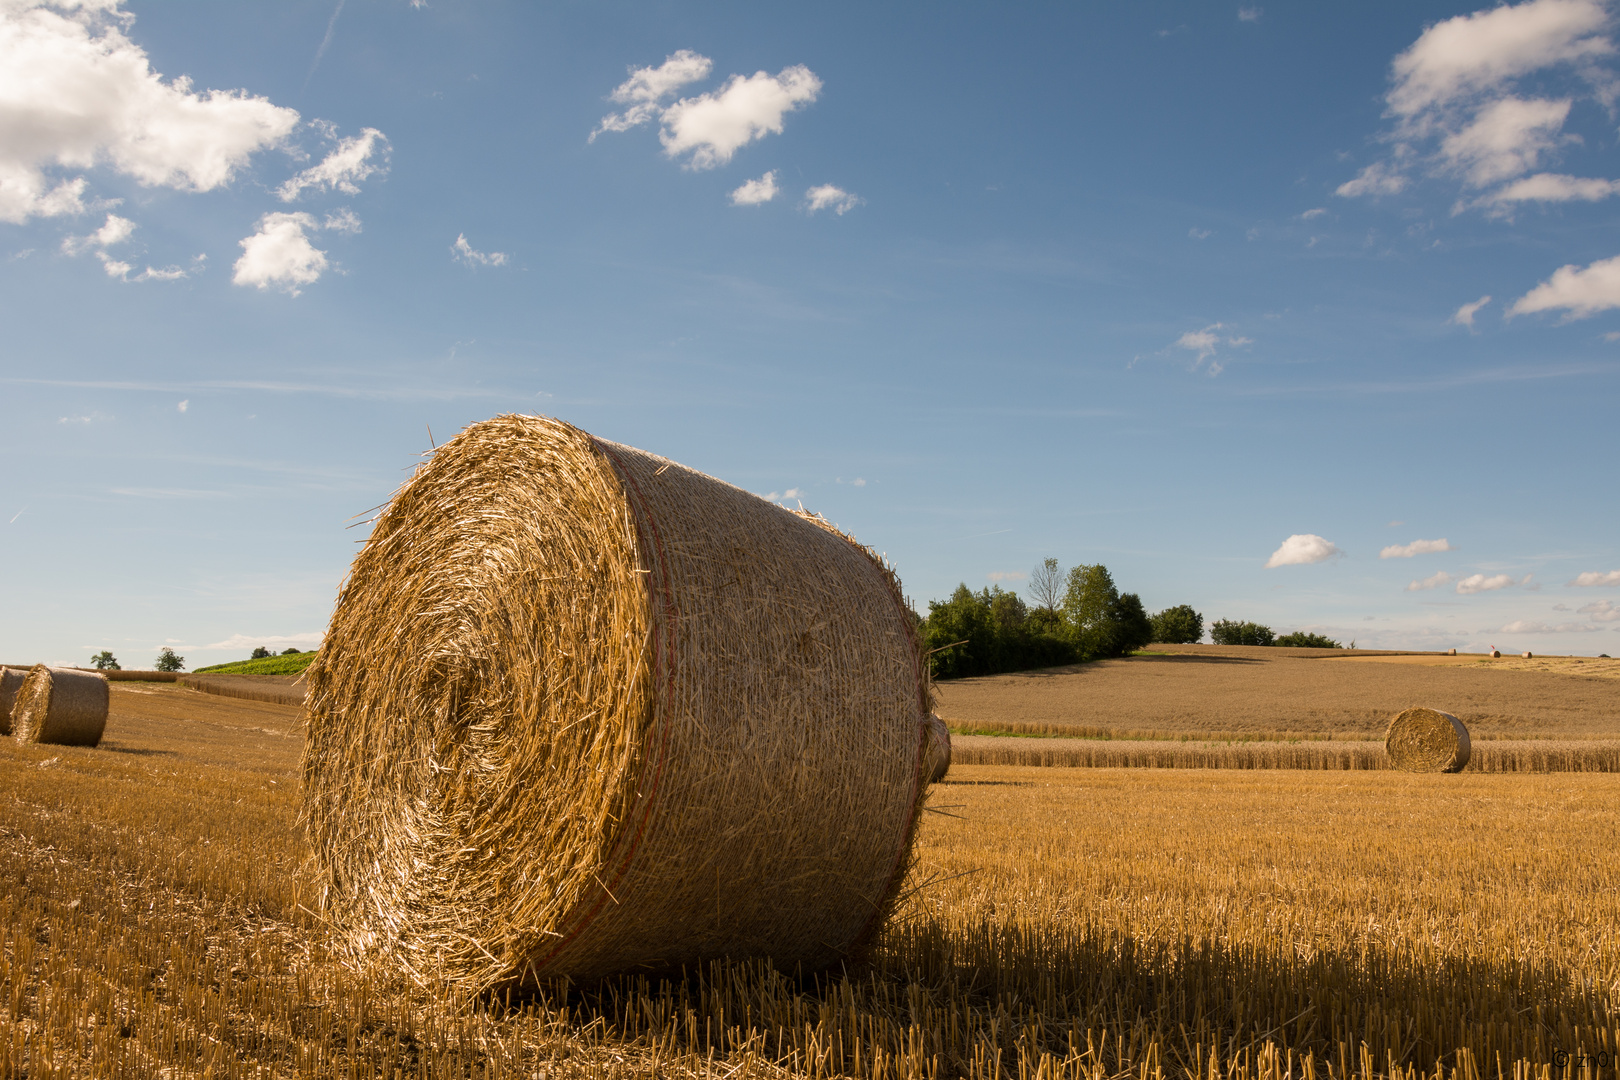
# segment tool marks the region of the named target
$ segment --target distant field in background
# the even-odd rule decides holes
[[[1409,705],[1425,705],[1458,715],[1475,740],[1620,740],[1620,661],[1585,658],[1541,659],[1376,655],[1272,647],[1160,646],[1152,654],[1040,671],[938,682],[938,713],[956,732],[1124,739],[1239,741],[1340,740],[1381,742],[1390,718]]]
[[[299,873],[307,853],[297,819],[298,709],[199,693],[180,684],[115,683],[106,741],[98,750],[0,744],[0,1076],[577,1076],[1107,1078],[1170,1076],[1220,1080],[1438,1075],[1444,1080],[1562,1076],[1556,1055],[1620,1050],[1615,978],[1620,971],[1620,776],[1566,774],[1421,776],[1383,772],[1019,768],[958,765],[932,793],[903,900],[869,963],[802,983],[758,966],[715,966],[687,981],[623,980],[519,1002],[460,1003],[386,974],[357,975],[332,960]]]
[[[235,661],[196,669],[194,674],[243,674],[266,675],[289,675],[301,673],[319,654],[314,650],[296,654],[274,656],[252,660]]]

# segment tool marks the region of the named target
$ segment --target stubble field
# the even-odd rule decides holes
[[[299,870],[306,854],[296,817],[297,709],[203,694],[177,685],[118,684],[102,749],[0,747],[0,1076],[975,1076],[1574,1076],[1582,1054],[1607,1063],[1620,1047],[1620,811],[1620,774],[1480,774],[957,766],[932,794],[906,896],[872,957],[842,972],[797,978],[754,965],[716,966],[684,981],[562,988],[526,1001],[463,1001],[377,973],[353,973],[331,960]],[[1620,684],[1549,673],[1488,671],[1492,679],[1565,678],[1563,714],[1537,713],[1539,735],[1603,737]],[[1243,700],[1226,666],[1204,665],[1223,681],[1206,693],[1205,730],[1266,729],[1263,714],[1225,713],[1223,700]],[[1110,680],[1085,670],[1088,690],[1107,696]],[[1375,682],[1400,665],[1384,664],[1359,677]]]

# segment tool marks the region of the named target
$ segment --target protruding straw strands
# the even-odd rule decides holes
[[[356,954],[383,954],[420,977],[446,977],[469,991],[503,982],[674,968],[716,958],[768,958],[786,969],[829,966],[858,951],[879,926],[906,867],[925,777],[925,719],[932,709],[913,623],[894,576],[874,554],[817,522],[674,463],[543,418],[504,416],[471,426],[436,451],[382,512],[343,589],[320,655],[309,671],[304,813],[337,942]]]
[[[1405,709],[1391,720],[1385,743],[1386,751],[1396,767],[1405,771],[1452,773],[1459,772],[1468,764],[1471,749],[1468,731],[1459,719],[1451,714],[1423,707]]]
[[[28,673],[18,690],[11,712],[11,729],[20,742],[80,746],[97,746],[106,726],[109,708],[108,681],[99,673],[35,665]]]
[[[5,667],[0,669],[0,735],[10,735],[12,731],[11,713],[18,693],[26,677],[23,669]]]

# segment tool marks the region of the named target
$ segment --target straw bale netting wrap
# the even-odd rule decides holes
[[[109,708],[108,680],[99,673],[35,665],[28,673],[17,691],[11,714],[11,730],[19,742],[93,747],[99,744],[106,725]]]
[[[1409,772],[1448,773],[1460,772],[1468,763],[1472,751],[1468,730],[1456,716],[1430,708],[1414,707],[1404,710],[1392,719],[1386,736],[1385,747],[1391,761],[1398,768]]]
[[[308,671],[305,819],[334,939],[358,960],[383,955],[420,978],[445,978],[467,990],[560,977],[589,981],[617,972],[670,970],[716,958],[767,958],[787,970],[826,967],[855,954],[876,931],[906,870],[925,779],[926,718],[932,707],[912,617],[894,576],[876,556],[826,525],[677,464],[545,418],[503,416],[469,427],[435,452],[385,508],[343,588],[319,658]]]
[[[12,734],[11,714],[17,694],[26,678],[26,669],[3,667],[0,671],[0,735],[8,735]]]

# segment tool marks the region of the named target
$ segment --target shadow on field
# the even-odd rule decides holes
[[[114,753],[136,756],[155,756],[180,757],[179,752],[173,750],[127,746],[105,741],[100,744],[99,749]]]
[[[890,926],[869,961],[818,974],[783,973],[762,962],[716,964],[674,978],[623,977],[586,989],[555,986],[525,997],[567,1010],[578,1029],[602,1026],[624,1041],[657,1040],[663,1052],[726,1055],[751,1049],[796,1070],[859,1074],[875,1055],[921,1063],[937,1058],[942,1076],[963,1076],[974,1062],[997,1057],[1007,1075],[1034,1075],[1044,1054],[1062,1061],[1090,1049],[1109,1074],[1129,1072],[1152,1060],[1207,1075],[1211,1057],[1227,1062],[1269,1042],[1348,1075],[1363,1068],[1362,1046],[1380,1070],[1393,1063],[1432,1072],[1436,1063],[1456,1068],[1460,1046],[1482,1061],[1553,1063],[1556,1052],[1597,1052],[1576,1038],[1576,1028],[1607,1028],[1612,1017],[1602,990],[1584,990],[1551,964],[1432,955],[1370,941],[1344,949],[1316,950],[1302,944],[1272,943],[1276,953],[1204,940],[1146,941],[1076,928],[989,922],[948,927],[927,916]]]

